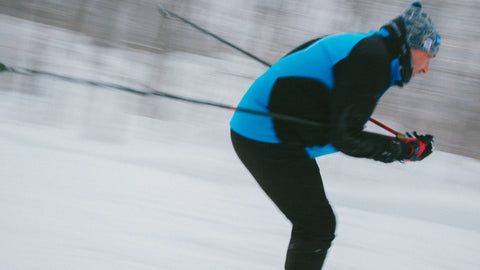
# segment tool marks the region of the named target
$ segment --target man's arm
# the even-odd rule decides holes
[[[391,162],[405,159],[410,152],[409,148],[390,137],[363,131],[364,126],[373,112],[378,100],[386,89],[388,89],[390,81],[390,69],[385,50],[378,46],[378,40],[372,39],[358,44],[350,56],[338,63],[335,67],[335,76],[336,80],[335,87],[331,94],[331,103],[329,125],[329,137],[336,149],[350,156],[369,158],[384,162]]]

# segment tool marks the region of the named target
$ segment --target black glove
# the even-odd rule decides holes
[[[418,161],[422,160],[433,152],[433,136],[428,134],[426,135],[418,135],[414,130],[413,137],[410,133],[406,133],[408,139],[404,143],[409,146],[410,146],[411,150],[410,154],[406,158],[407,160],[412,161]]]

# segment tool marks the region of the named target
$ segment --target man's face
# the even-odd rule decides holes
[[[411,48],[411,52],[412,62],[413,67],[412,78],[416,75],[422,73],[428,73],[429,67],[429,62],[434,56],[431,54],[425,51],[419,49]]]

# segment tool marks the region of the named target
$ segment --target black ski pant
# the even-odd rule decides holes
[[[314,159],[310,159],[302,147],[296,145],[263,143],[251,140],[231,131],[232,144],[239,158],[269,197],[291,222],[293,226],[285,264],[285,270],[317,270],[321,269],[334,236],[335,226],[335,216],[325,194],[322,180],[317,163]]]

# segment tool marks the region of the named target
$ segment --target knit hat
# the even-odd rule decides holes
[[[406,33],[406,38],[408,45],[412,48],[423,50],[434,55],[435,56],[438,52],[440,44],[440,37],[435,26],[431,20],[429,15],[423,10],[421,2],[414,2],[411,6],[407,8],[401,16],[405,23]]]

